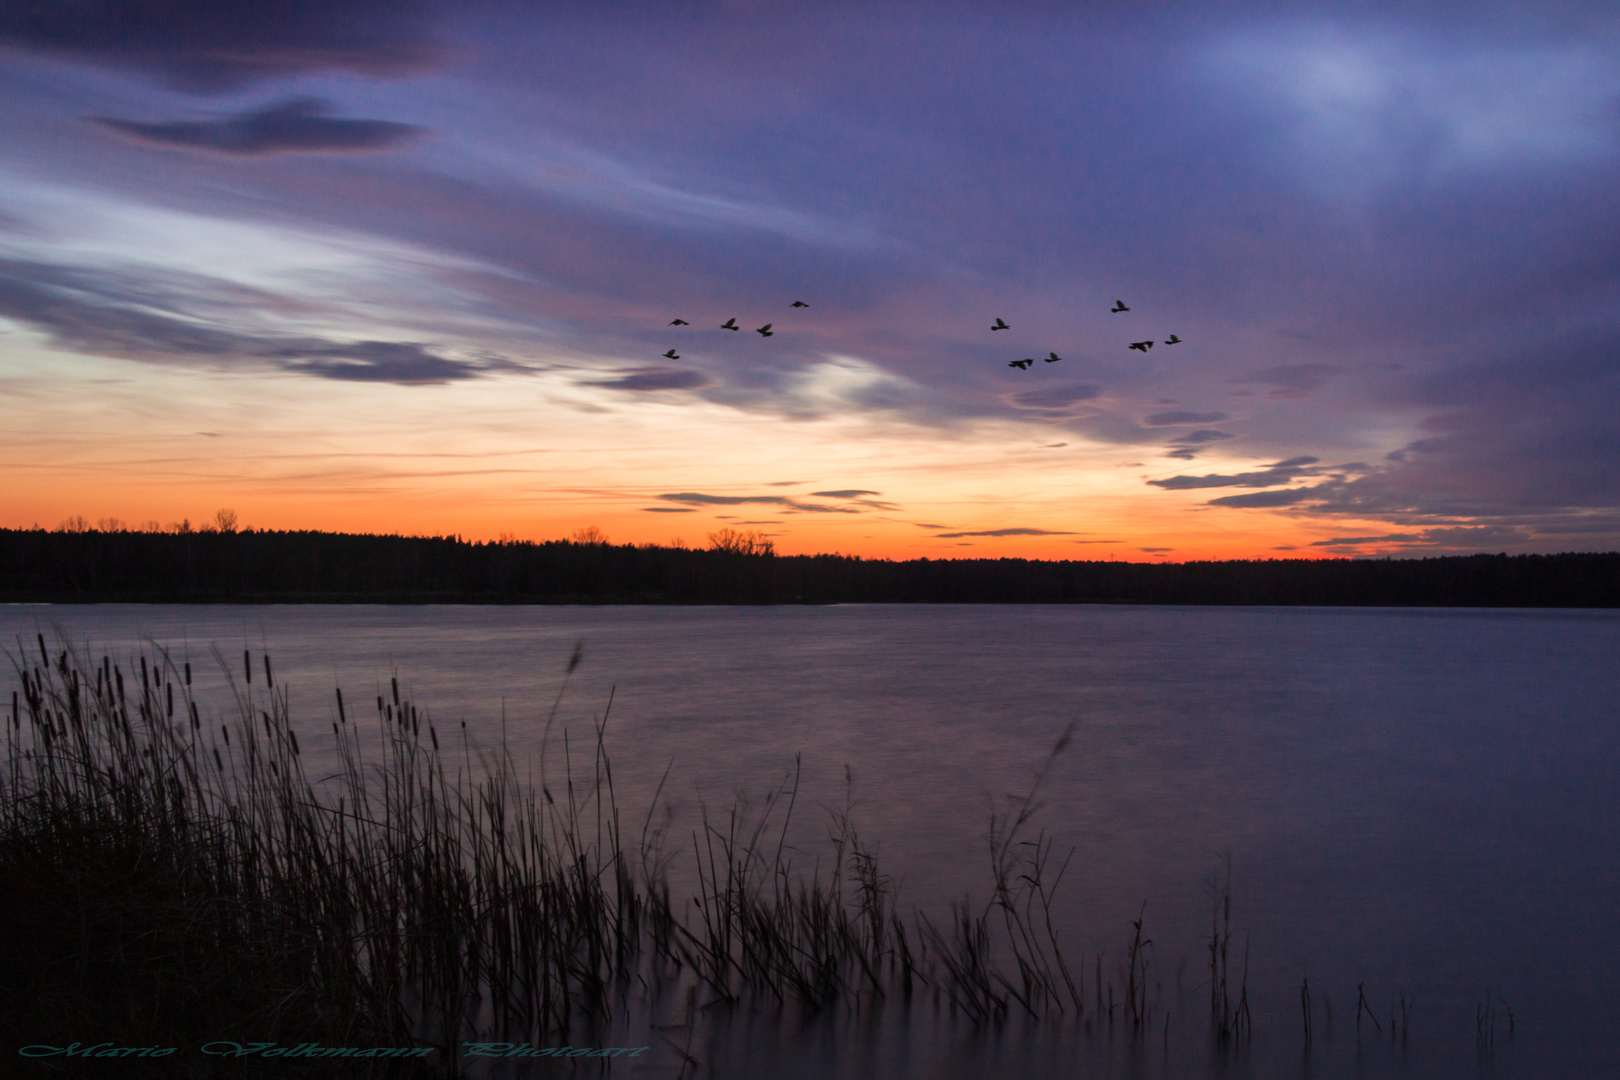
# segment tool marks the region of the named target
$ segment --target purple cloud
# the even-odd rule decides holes
[[[1199,446],[1220,441],[1228,440],[1237,437],[1232,434],[1212,429],[1201,429],[1172,440],[1172,444],[1179,444],[1189,446]]]
[[[1324,385],[1334,376],[1344,370],[1341,366],[1329,363],[1307,363],[1274,366],[1226,380],[1231,384],[1254,384],[1273,387],[1266,396],[1273,399],[1294,399],[1306,397]]]
[[[340,70],[375,76],[397,76],[429,69],[445,55],[427,28],[432,5],[426,0],[255,0],[248,4],[200,0],[11,0],[0,7],[0,42],[27,50],[61,54],[107,66],[153,71],[170,84],[193,93],[231,90],[261,79],[322,70]]]
[[[807,503],[781,496],[723,496],[692,492],[661,494],[658,499],[696,506],[732,506],[750,504],[779,505],[794,511],[855,514],[862,512],[852,508]]]
[[[644,369],[614,379],[585,381],[579,385],[634,391],[690,390],[709,386],[712,380],[706,375],[698,371],[670,369]]]
[[[320,153],[370,151],[390,148],[424,131],[417,126],[387,121],[335,118],[325,115],[332,110],[329,103],[313,98],[295,98],[215,120],[150,123],[94,116],[92,122],[149,145],[204,150],[233,155],[252,156],[283,153]]]
[[[1208,505],[1232,508],[1272,508],[1295,505],[1301,502],[1322,497],[1312,488],[1299,488],[1279,491],[1260,492],[1247,495],[1228,496],[1209,500]]]
[[[274,369],[333,380],[428,385],[478,378],[491,373],[523,371],[520,365],[500,358],[460,359],[443,356],[421,343],[373,340],[343,341],[328,338],[245,332],[155,308],[161,299],[141,284],[128,282],[122,277],[41,264],[0,260],[0,314],[45,332],[56,346],[76,352],[136,360],[152,364]]]
[[[1299,477],[1322,471],[1310,469],[1320,460],[1311,456],[1300,456],[1275,463],[1263,470],[1237,474],[1209,474],[1202,476],[1180,475],[1160,480],[1148,480],[1148,484],[1167,490],[1182,490],[1229,486],[1250,487],[1267,487],[1288,483]]]
[[[1012,396],[1011,401],[1017,405],[1034,408],[1061,409],[1078,403],[1096,398],[1100,392],[1099,387],[1088,385],[1046,388],[1019,393]]]
[[[1147,426],[1166,426],[1217,423],[1230,419],[1228,413],[1218,412],[1163,411],[1146,416],[1142,422]]]
[[[991,530],[954,532],[938,534],[935,538],[988,537],[1067,535],[1074,535],[1074,532],[1048,530],[1029,528],[1004,528]]]

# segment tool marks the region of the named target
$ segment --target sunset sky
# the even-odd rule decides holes
[[[231,507],[247,526],[553,539],[596,524],[615,542],[705,542],[722,525],[769,534],[783,553],[1150,559],[1614,550],[1620,543],[1620,9],[1612,4],[1226,3],[432,3],[407,0],[0,0],[0,527],[56,526],[70,515],[164,525]]]

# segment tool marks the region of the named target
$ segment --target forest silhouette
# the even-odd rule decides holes
[[[1486,554],[1409,559],[1317,559],[1235,560],[1157,564],[1104,561],[1048,561],[1011,558],[885,560],[834,554],[782,556],[737,534],[720,537],[710,549],[610,544],[598,532],[587,538],[541,542],[269,530],[164,532],[0,530],[0,602],[615,604],[1048,603],[1234,605],[1620,607],[1620,553]]]

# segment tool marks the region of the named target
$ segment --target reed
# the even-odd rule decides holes
[[[0,871],[18,899],[0,917],[7,1037],[66,1044],[87,1028],[129,1044],[220,1039],[318,1039],[322,1044],[434,1046],[442,1071],[455,1072],[458,1044],[477,1035],[563,1038],[698,987],[712,1004],[763,1001],[820,1009],[878,1001],[930,984],[981,1023],[1019,1009],[1033,1016],[1084,1011],[1083,997],[1054,931],[1053,896],[1066,871],[1044,831],[1027,840],[1045,771],[1070,740],[1065,731],[1020,804],[990,817],[991,900],[980,910],[961,904],[943,929],[919,912],[902,919],[895,887],[845,809],[828,814],[829,858],[801,871],[786,841],[798,798],[798,768],[753,812],[741,798],[724,814],[706,808],[690,838],[697,888],[683,910],[672,902],[667,818],[655,827],[656,793],[636,837],[625,838],[607,747],[611,697],[582,755],[566,729],[551,739],[562,692],[551,704],[536,782],[525,782],[507,745],[477,747],[464,726],[445,733],[391,681],[368,722],[335,692],[335,775],[316,782],[305,775],[302,750],[270,658],[244,653],[240,668],[216,657],[232,683],[226,720],[206,722],[191,692],[191,669],[160,650],[123,664],[48,647],[40,636],[38,664],[19,649],[0,803]],[[1133,989],[1133,1019],[1145,1008]],[[576,648],[562,685],[581,660]]]
[[[1313,1039],[1313,1011],[1308,976],[1303,978],[1300,988],[1300,998],[1304,1039],[1304,1044],[1307,1049],[1311,1047]]]
[[[1233,1001],[1230,990],[1231,902],[1231,856],[1222,855],[1222,866],[1211,875],[1208,885],[1211,901],[1211,934],[1208,940],[1211,1004],[1211,1028],[1219,1047],[1236,1047],[1249,1039],[1252,1033],[1252,1022],[1247,993],[1248,944],[1245,939],[1244,960],[1237,1000]]]
[[[370,710],[334,695],[334,775],[311,780],[288,701],[268,656],[216,657],[231,686],[223,721],[193,698],[191,668],[160,649],[116,664],[44,640],[17,649],[0,792],[0,1036],[15,1043],[68,1043],[89,1034],[133,1046],[227,1040],[435,1048],[432,1062],[320,1061],[320,1075],[457,1074],[465,1039],[569,1039],[685,1002],[687,1044],[669,1043],[692,1068],[691,1035],[702,1007],[744,1005],[819,1011],[908,1002],[919,985],[977,1024],[1014,1015],[1113,1024],[1115,987],[1097,953],[1088,1014],[1085,955],[1062,949],[1053,910],[1073,853],[1058,861],[1054,839],[1034,824],[1050,769],[1072,740],[1072,726],[1058,739],[1024,794],[988,814],[989,900],[953,903],[948,922],[901,911],[897,887],[854,824],[849,771],[844,808],[828,812],[825,855],[802,867],[787,838],[799,804],[799,762],[756,810],[740,797],[724,812],[703,805],[698,826],[676,842],[669,807],[657,817],[667,771],[638,825],[624,826],[608,749],[612,695],[580,747],[567,727],[552,737],[564,691],[583,654],[576,646],[548,711],[536,777],[519,768],[507,744],[477,746],[464,723],[444,731],[392,681]],[[1211,880],[1210,1025],[1219,1046],[1239,1046],[1252,1038],[1246,962],[1233,996],[1230,858]],[[1145,1038],[1154,1021],[1147,991],[1154,954],[1142,906],[1122,949],[1119,977],[1132,1038]],[[676,902],[670,866],[689,844],[694,887]],[[1482,1052],[1494,1046],[1497,1012],[1507,1007],[1488,997],[1477,1018]],[[1309,982],[1300,987],[1306,1046],[1313,1036]],[[301,1074],[292,1060],[262,1063],[284,1076]],[[1397,1015],[1404,1041],[1411,1004],[1402,995]],[[1380,1024],[1360,992],[1356,1015]],[[254,1075],[255,1063],[234,1061],[232,1075]]]
[[[1361,1018],[1364,1013],[1374,1027],[1381,1034],[1383,1029],[1365,995],[1364,984],[1357,984],[1358,996],[1356,1018],[1358,1043],[1360,1038],[1361,1024]]]
[[[1483,1000],[1476,1005],[1476,1047],[1481,1058],[1488,1058],[1494,1054],[1499,1022],[1505,1020],[1507,1027],[1507,1037],[1511,1040],[1516,1026],[1511,1007],[1499,997],[1494,997],[1488,988]]]

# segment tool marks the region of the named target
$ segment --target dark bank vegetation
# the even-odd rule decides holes
[[[136,532],[88,530],[0,530],[0,602],[256,603],[260,602],[781,604],[874,603],[1078,603],[1395,606],[1620,607],[1620,553],[1461,556],[1395,560],[1302,559],[1155,564],[1010,559],[886,560],[837,555],[781,556],[735,533],[704,550],[571,541],[478,543],[455,538],[261,531]]]

